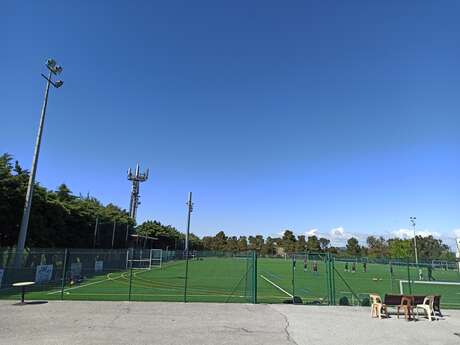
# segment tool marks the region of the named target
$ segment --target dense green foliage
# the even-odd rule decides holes
[[[64,184],[60,185],[56,191],[46,189],[37,183],[34,190],[26,247],[73,247],[88,248],[94,246],[94,227],[97,216],[100,224],[117,222],[121,224],[132,224],[127,212],[112,204],[102,205],[96,198],[76,196],[72,194],[68,187]],[[22,169],[17,161],[13,164],[12,155],[6,154],[0,156],[0,247],[16,246],[24,204],[29,174],[27,170]]]

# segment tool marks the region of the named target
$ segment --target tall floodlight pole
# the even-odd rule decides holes
[[[189,196],[188,201],[186,204],[188,207],[187,225],[185,243],[185,248],[184,252],[186,260],[185,274],[184,293],[184,302],[187,302],[187,297],[188,277],[189,255],[189,240],[190,224],[191,214],[193,210],[192,196],[192,192],[189,192]]]
[[[185,252],[188,257],[189,243],[190,223],[191,218],[191,214],[193,210],[192,196],[192,192],[189,192],[189,196],[188,201],[186,204],[188,207],[187,227],[186,231],[185,244]]]
[[[63,84],[62,80],[52,81],[52,76],[60,74],[62,71],[62,67],[58,65],[54,59],[48,59],[46,65],[49,71],[48,76],[41,74],[45,79],[47,81],[46,86],[44,100],[42,108],[38,131],[36,141],[33,158],[26,195],[25,204],[19,234],[17,247],[18,259],[24,250],[26,240],[33,195],[35,179],[39,156],[41,142],[45,118],[47,106],[50,84],[56,88],[60,88]]]
[[[132,181],[132,186],[130,204],[130,209],[129,213],[131,218],[135,221],[137,212],[138,205],[140,204],[139,197],[139,188],[141,182],[145,182],[148,178],[149,172],[148,168],[145,173],[140,173],[140,169],[139,164],[137,164],[135,174],[132,173],[131,169],[128,170],[128,177],[127,175],[128,180]]]
[[[416,232],[416,217],[410,217],[410,221],[413,227],[414,238],[414,242],[415,258],[416,264],[418,267],[418,256],[417,249]]]

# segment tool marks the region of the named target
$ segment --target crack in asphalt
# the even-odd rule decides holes
[[[297,345],[299,344],[293,339],[293,338],[289,332],[289,328],[290,324],[287,316],[283,313],[282,312],[271,307],[269,307],[279,313],[284,319],[285,321],[284,331],[286,335],[287,341],[292,344]]]

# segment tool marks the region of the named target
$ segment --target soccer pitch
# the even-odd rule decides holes
[[[311,259],[305,269],[303,260],[297,260],[294,269],[292,260],[279,258],[257,258],[257,273],[248,268],[248,259],[244,257],[206,257],[189,260],[187,273],[187,263],[183,260],[165,262],[162,266],[149,269],[117,270],[112,269],[92,276],[83,274],[85,278],[80,282],[63,286],[60,282],[37,285],[26,294],[26,299],[33,300],[129,300],[136,301],[207,302],[223,302],[246,303],[252,302],[251,292],[257,289],[257,303],[282,303],[297,295],[306,304],[328,304],[330,299],[326,262],[317,260],[317,272],[313,272]],[[460,282],[460,274],[454,271],[432,270],[435,281],[429,284],[409,284],[403,281],[418,279],[418,270],[414,267],[401,266],[393,265],[393,272],[389,271],[391,266],[383,264],[368,264],[366,273],[362,264],[356,264],[356,272],[351,272],[351,262],[348,263],[349,271],[345,271],[345,262],[335,261],[333,278],[335,297],[337,305],[345,297],[349,304],[358,304],[368,297],[369,293],[377,293],[382,296],[387,293],[399,294],[402,285],[406,294],[437,294],[442,295],[441,303],[443,307],[460,308],[460,285],[444,285],[443,282]],[[20,299],[19,290],[8,289],[0,290],[0,298]],[[254,288],[254,273],[258,277]]]

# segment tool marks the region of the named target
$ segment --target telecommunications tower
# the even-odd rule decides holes
[[[140,173],[140,168],[138,163],[134,175],[129,167],[128,171],[128,175],[127,176],[128,180],[132,181],[132,187],[130,203],[130,208],[129,213],[131,218],[134,220],[136,219],[136,214],[139,203],[140,205],[139,196],[139,187],[141,182],[145,182],[148,178],[149,170],[148,168],[145,173]]]

